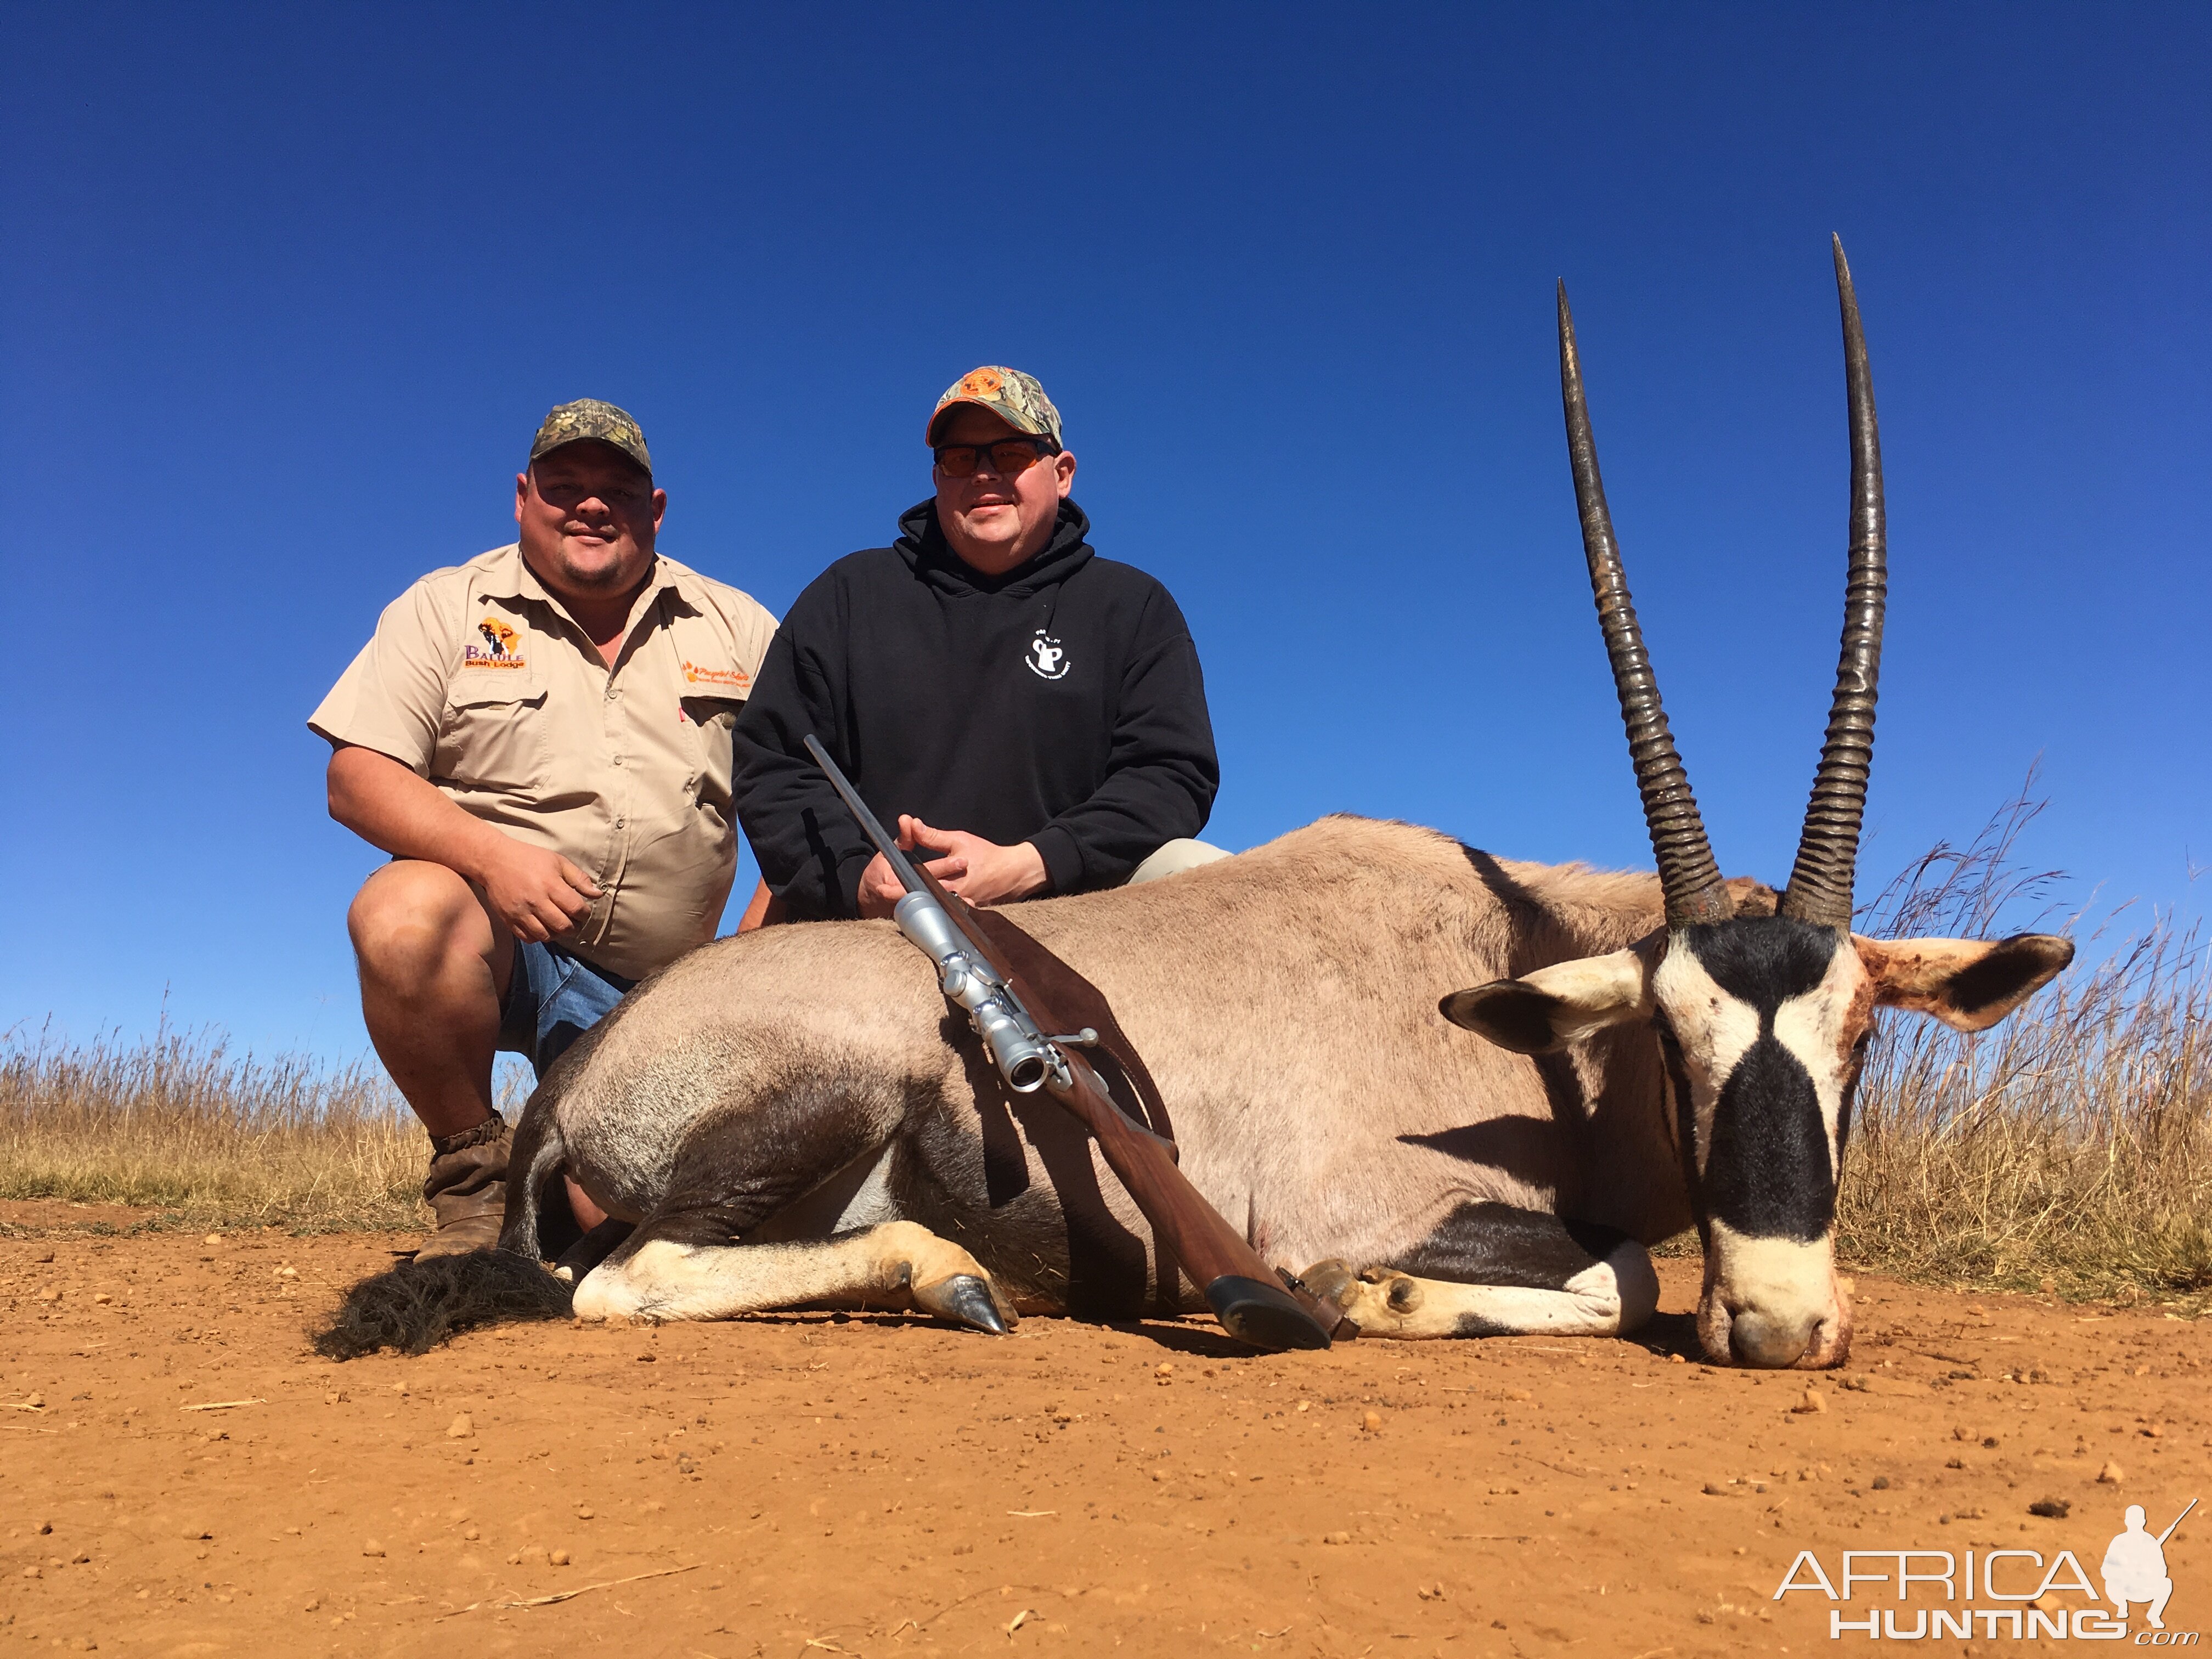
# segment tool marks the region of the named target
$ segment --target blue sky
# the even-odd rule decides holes
[[[2205,480],[2212,476],[2212,15],[2201,7],[1797,7],[631,8],[17,8],[0,141],[0,436],[13,688],[0,732],[11,918],[0,961],[0,1024],[149,1029],[161,1008],[262,1049],[361,1050],[343,907],[379,856],[328,821],[307,712],[410,580],[511,538],[511,476],[550,403],[595,394],[638,415],[672,499],[663,548],[781,611],[830,559],[876,544],[928,485],[920,428],[938,391],[979,362],[1030,368],[1061,405],[1099,549],[1161,575],[1187,611],[1204,659],[1225,773],[1211,837],[1243,848],[1332,810],[1409,817],[1513,856],[1650,864],[1583,569],[1559,416],[1551,283],[1569,281],[1615,517],[1662,688],[1726,868],[1785,876],[1825,713],[1840,611],[1846,453],[1828,233],[1844,234],[1865,312],[1888,470],[1893,595],[1862,891],[1938,837],[1968,837],[2041,755],[2051,805],[2022,851],[2105,893],[2197,908],[2190,859],[2209,860]]]

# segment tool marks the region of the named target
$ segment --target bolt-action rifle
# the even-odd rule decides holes
[[[2197,1506],[2197,1498],[2192,1498],[2184,1510],[2169,1526],[2166,1530],[2158,1535],[2157,1542],[2162,1547],[2186,1516]]]
[[[1225,1331],[1243,1342],[1262,1349],[1326,1348],[1346,1320],[1285,1273],[1279,1278],[1181,1173],[1174,1145],[1127,1115],[1080,1050],[1099,1041],[1093,1029],[1067,1034],[1032,988],[1027,1003],[1012,988],[1017,972],[992,942],[970,907],[903,854],[814,736],[808,735],[804,744],[906,891],[893,910],[894,923],[935,964],[944,995],[964,1010],[1008,1088],[1019,1094],[1048,1091],[1096,1140],[1106,1160],[1174,1261],[1161,1267],[1170,1283],[1175,1264],[1199,1287]]]

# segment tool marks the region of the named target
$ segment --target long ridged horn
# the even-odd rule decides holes
[[[1831,714],[1791,876],[1779,906],[1780,915],[1824,926],[1847,928],[1852,917],[1855,870],[1872,756],[1887,585],[1885,516],[1877,422],[1865,343],[1848,264],[1838,236],[1833,247],[1844,337],[1851,458],[1848,576],[1840,653]]]
[[[1595,599],[1618,694],[1642,802],[1662,884],[1669,928],[1728,921],[1735,908],[1714,860],[1685,768],[1675,749],[1627,586],[1603,489],[1586,404],[1567,294],[1561,281],[1558,301],[1561,379],[1566,429],[1583,536]]]

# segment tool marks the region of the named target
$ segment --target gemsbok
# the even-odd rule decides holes
[[[1851,459],[1848,578],[1840,670],[1796,864],[1784,894],[1719,874],[1647,659],[1605,503],[1564,285],[1558,313],[1566,426],[1587,560],[1658,869],[1656,876],[1510,862],[1407,824],[1337,816],[1166,882],[1023,904],[1021,923],[1104,991],[1169,1103],[1185,1173],[1271,1263],[1291,1266],[1373,1336],[1622,1334],[1652,1313],[1657,1287],[1645,1246],[1695,1223],[1705,1245],[1697,1334],[1713,1361],[1814,1369],[1843,1360],[1851,1322],[1832,1254],[1836,1200],[1859,1067],[1882,1006],[1980,1030],[2004,1017],[2071,960],[2063,939],[1873,940],[1850,933],[1854,871],[1871,750],[1886,582],[1882,492],[1875,406],[1856,303],[1838,242]],[[700,947],[642,984],[552,1069],[521,1115],[500,1249],[400,1267],[357,1285],[320,1342],[334,1356],[428,1342],[477,1322],[535,1314],[702,1319],[808,1305],[911,1308],[994,1332],[1030,1310],[1111,1319],[1202,1308],[1083,1135],[1045,1096],[1011,1096],[939,991],[930,964],[884,921],[777,927]],[[542,1194],[563,1169],[630,1233],[571,1284],[540,1265]]]

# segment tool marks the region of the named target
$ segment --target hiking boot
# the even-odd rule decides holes
[[[501,1235],[512,1128],[496,1113],[480,1125],[451,1136],[431,1138],[434,1154],[422,1192],[436,1218],[435,1229],[416,1249],[416,1261],[494,1247]]]

